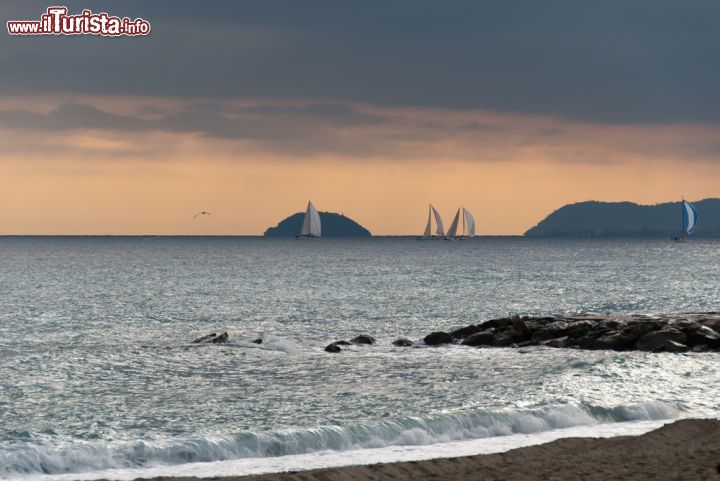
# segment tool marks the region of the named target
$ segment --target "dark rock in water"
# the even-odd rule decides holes
[[[511,322],[514,330],[521,334],[524,338],[528,338],[531,336],[532,332],[526,321],[522,319],[517,315],[511,317]]]
[[[705,318],[700,321],[702,325],[703,325],[712,329],[719,333],[720,333],[720,317],[715,317],[717,318]]]
[[[437,331],[430,334],[426,336],[423,340],[426,345],[435,345],[448,344],[453,342],[453,337],[449,333],[441,331]]]
[[[514,343],[514,339],[513,335],[515,331],[511,329],[498,333],[494,338],[491,345],[495,347],[505,347],[509,346]]]
[[[637,322],[624,326],[620,331],[612,331],[602,335],[592,342],[592,349],[621,350],[630,349],[638,339],[654,329],[652,324],[644,322]]]
[[[217,335],[216,333],[212,333],[207,335],[206,335],[196,339],[191,342],[193,343],[197,343],[210,342],[211,339],[216,337]]]
[[[375,343],[375,339],[371,336],[367,335],[360,335],[350,340],[350,343],[355,344],[360,344],[371,345]]]
[[[332,343],[328,345],[323,349],[327,352],[332,353],[338,353],[342,351],[342,350],[339,345],[336,344],[338,343]]]
[[[404,338],[400,338],[392,342],[393,345],[399,347],[408,347],[413,345],[413,343],[411,340]]]
[[[370,231],[351,219],[341,214],[326,212],[319,212],[322,228],[322,237],[371,237]],[[266,237],[296,237],[300,232],[304,218],[304,212],[300,212],[290,216],[279,222],[277,226],[268,228],[263,235]]]
[[[714,348],[720,347],[720,333],[711,328],[704,325],[700,325],[693,329],[687,332],[687,341],[689,346],[694,347],[703,345]]]
[[[569,316],[524,317],[514,316],[503,319],[494,319],[454,330],[449,333],[440,331],[431,333],[423,339],[426,345],[437,345],[460,341],[467,346],[523,347],[537,345],[559,348],[606,350],[640,350],[650,352],[684,352],[691,349],[696,352],[711,351],[720,351],[720,313],[685,314],[673,316],[627,315],[608,315],[585,313]]]
[[[229,336],[227,332],[224,332],[224,333],[218,336],[211,340],[212,343],[226,343],[228,340]]]
[[[653,352],[684,352],[688,351],[688,347],[684,344],[674,341],[668,340],[656,350]]]
[[[568,347],[568,342],[569,336],[564,336],[562,337],[543,341],[539,344],[549,347],[559,348],[563,348]]]
[[[492,345],[495,338],[495,328],[489,328],[471,335],[467,337],[463,340],[462,344],[467,346],[471,346]]]
[[[335,341],[335,343],[334,344],[342,346],[347,346],[351,345],[351,343],[347,341],[343,340],[338,340],[340,341]]]
[[[257,344],[261,344],[263,343],[263,339],[262,338],[258,338],[250,342]]]
[[[213,333],[203,336],[192,341],[194,343],[223,343],[227,342],[229,336],[227,332],[218,335]]]
[[[687,338],[686,334],[676,328],[666,327],[665,328],[647,333],[637,340],[635,347],[637,350],[653,352],[666,351],[674,352],[671,350],[677,347],[673,343],[684,345]]]
[[[471,325],[450,332],[450,335],[455,339],[461,340],[474,334],[481,331],[485,330],[486,328],[479,325]]]
[[[500,329],[505,328],[512,324],[512,318],[501,318],[497,319],[493,319],[486,321],[479,325],[480,328],[485,329],[493,328],[496,329]]]
[[[567,336],[571,330],[575,327],[574,323],[568,321],[558,320],[557,321],[547,324],[539,328],[532,333],[531,340],[536,343],[565,336]]]

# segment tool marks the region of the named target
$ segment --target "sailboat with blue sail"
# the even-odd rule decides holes
[[[682,242],[686,241],[688,237],[694,234],[698,219],[698,215],[695,207],[689,202],[688,202],[683,198],[681,202],[682,216],[682,220],[681,233],[680,237],[672,238],[674,240]]]

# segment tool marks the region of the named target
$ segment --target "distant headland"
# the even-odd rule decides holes
[[[604,237],[619,236],[673,236],[680,232],[682,224],[682,213],[680,201],[653,205],[641,205],[630,202],[608,202],[588,201],[563,206],[549,215],[535,226],[525,232],[525,236],[533,237],[542,236]],[[720,198],[711,198],[693,202],[697,210],[698,217],[696,236],[720,236]]]
[[[351,219],[341,214],[329,212],[319,212],[322,225],[322,237],[372,237],[370,231]],[[266,237],[295,237],[300,233],[305,213],[303,212],[298,212],[282,220],[277,226],[268,228],[263,235]]]

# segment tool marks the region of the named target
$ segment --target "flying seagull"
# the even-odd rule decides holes
[[[205,215],[211,215],[211,213],[206,211],[202,211],[194,215],[193,219],[197,218],[198,216]]]

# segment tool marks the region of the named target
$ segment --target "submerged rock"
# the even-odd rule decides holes
[[[216,333],[212,333],[193,340],[192,343],[223,343],[227,342],[229,337],[227,332],[217,335]]]
[[[371,345],[375,343],[375,339],[371,336],[367,335],[360,335],[350,340],[350,343],[355,344],[360,344]]]
[[[263,339],[262,338],[258,338],[250,342],[256,344],[261,344],[263,343]]]
[[[392,342],[393,345],[399,347],[408,347],[413,345],[413,343],[411,340],[404,338],[400,338]]]
[[[212,333],[198,338],[192,341],[192,343],[198,343],[209,342],[209,340],[216,337],[217,335],[216,333]]]
[[[328,345],[323,349],[327,352],[332,353],[338,353],[342,351],[341,347],[336,343],[332,343]]]

